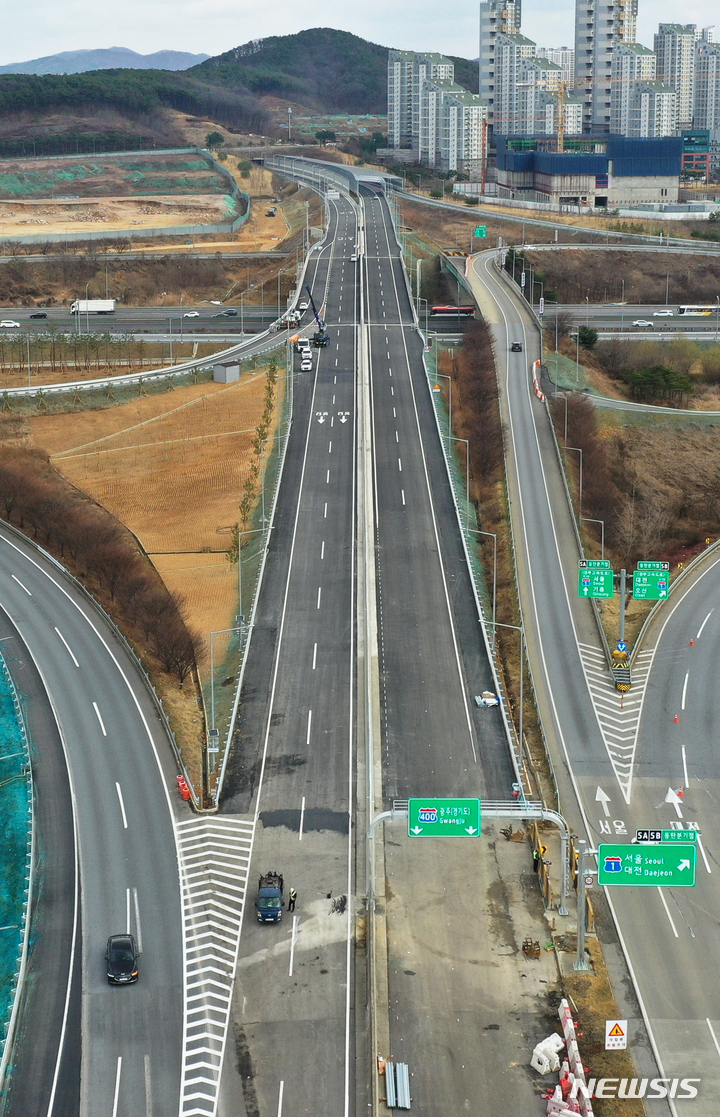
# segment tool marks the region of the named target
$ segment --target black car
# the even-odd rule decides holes
[[[227,309],[213,316],[216,317],[233,317],[238,315],[238,311],[235,309]]]
[[[30,314],[29,318],[32,320],[47,319],[48,315],[44,312],[36,312],[31,314]]]
[[[519,342],[513,342],[511,345],[511,352],[522,352],[523,350],[522,344]]]
[[[106,950],[107,976],[109,984],[128,984],[138,981],[138,952],[134,937],[130,934],[120,934],[109,937]]]

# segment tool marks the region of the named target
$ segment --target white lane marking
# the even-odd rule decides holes
[[[392,370],[389,369],[388,372],[390,377],[392,377]]]
[[[128,825],[124,803],[121,786],[117,781],[115,785],[118,797],[123,820],[124,829],[128,829]]]
[[[399,443],[399,438],[398,433],[399,432],[395,431],[396,443]]]
[[[337,378],[335,374],[334,378],[333,383],[336,384]],[[337,361],[336,359],[336,363],[337,365]]]
[[[707,622],[715,609],[711,609],[708,613],[703,622],[696,636],[696,640],[700,640],[699,639],[702,633]]]
[[[321,597],[321,587],[319,587],[318,590],[317,605],[317,609],[321,608],[320,607]]]
[[[119,1098],[119,1092],[122,1063],[122,1056],[118,1056],[117,1065],[115,1085],[113,1106],[112,1113],[112,1117],[117,1117]]]
[[[679,936],[671,915],[661,887],[658,885],[658,891],[674,934],[677,939]]]
[[[130,917],[131,906],[130,899],[130,889],[129,886],[126,890],[126,933],[129,934],[131,933]]]
[[[31,592],[27,588],[13,573],[11,577],[26,593],[29,596],[33,596]]]
[[[331,453],[332,451],[332,440],[331,442],[330,440],[329,445],[328,453]]]
[[[153,1117],[152,1094],[150,1062],[150,1058],[149,1054],[145,1054],[144,1059],[145,1096],[146,1097],[145,1110],[145,1117]]]
[[[396,410],[394,406],[393,409],[393,417],[396,418]]]
[[[403,506],[405,506],[406,502],[405,496],[404,489],[401,489],[401,493]]]
[[[315,643],[314,646],[313,655],[312,670],[316,670],[317,648],[317,643]]]
[[[390,391],[391,389],[391,395],[395,396],[394,395],[394,390],[392,386],[391,385]]]
[[[720,1045],[717,1038],[716,1034],[712,1026],[710,1019],[706,1017],[706,1022],[710,1031],[716,1050],[720,1057]]]
[[[308,712],[307,732],[306,737],[306,744],[309,745],[310,741],[311,732],[312,716],[312,708]]]
[[[330,476],[330,471],[328,468],[326,475],[326,484],[329,484]]]
[[[685,678],[682,692],[681,705],[681,709],[685,711],[686,696],[689,674],[687,671]]]
[[[302,841],[304,822],[305,807],[306,799],[303,795],[301,802],[301,808],[299,830],[299,841]]]
[[[334,425],[334,416],[331,416],[331,429]]]
[[[99,722],[103,735],[107,737],[107,733],[97,703],[93,700],[93,706]]]
[[[324,518],[327,518],[327,510],[328,506],[327,503],[325,503],[324,508]]]
[[[689,787],[689,781],[688,777],[687,764],[686,751],[685,746],[682,746],[682,755],[684,778],[684,787],[687,788]]]
[[[133,901],[135,916],[137,945],[139,953],[142,953],[142,938],[137,888],[133,886]]]
[[[61,640],[72,660],[76,668],[80,666],[76,658],[64,637],[60,631],[56,626],[55,630]]]
[[[402,472],[402,463],[400,458],[398,458],[399,471]]]
[[[324,560],[325,541],[323,539],[321,546],[321,561]]]
[[[281,1080],[279,1088],[278,1104],[277,1117],[281,1117],[282,1112],[282,1108],[284,1087],[284,1080]]]
[[[297,934],[297,926],[299,917],[295,915],[293,917],[293,922],[291,938],[291,943],[289,967],[289,976],[292,976],[293,970],[295,945]]]
[[[709,864],[704,848],[700,835],[698,835],[697,840],[698,845],[700,849],[705,865],[705,867],[708,873],[711,874],[712,870]]]

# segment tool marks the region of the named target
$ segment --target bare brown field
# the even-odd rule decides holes
[[[252,439],[262,414],[266,379],[264,373],[254,373],[229,386],[201,384],[178,389],[166,396],[142,398],[124,405],[93,412],[39,416],[29,420],[34,442],[49,452],[54,465],[79,488],[88,493],[135,533],[171,590],[178,590],[187,598],[187,623],[203,634],[230,626],[236,611],[236,570],[224,556],[230,544],[229,528],[237,521],[242,487],[248,475]]]
[[[168,227],[192,224],[209,224],[228,220],[228,196],[208,194],[193,195],[189,194],[132,198],[120,197],[96,197],[91,200],[27,199],[0,202],[0,236],[23,233],[65,233],[76,240],[79,233],[101,229],[109,233],[130,227]]]

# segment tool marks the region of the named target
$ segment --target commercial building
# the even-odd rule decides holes
[[[539,137],[534,140],[499,136],[497,140],[497,175],[499,195],[509,198],[553,203],[563,205],[613,208],[641,203],[672,203],[677,201],[683,144],[680,136],[657,139],[629,139],[624,137],[595,135],[578,137],[575,150],[559,153],[543,149],[544,143]]]
[[[698,36],[696,25],[692,24],[686,25],[670,23],[661,23],[654,37],[654,50],[657,60],[655,78],[675,90],[677,97],[677,118],[678,128],[688,128],[692,121],[693,109],[693,92],[695,43]]]
[[[709,182],[709,178],[711,162],[710,151],[710,134],[708,130],[693,129],[682,132],[683,149],[682,154],[682,172],[689,175],[698,180]]]
[[[494,123],[496,96],[496,75],[497,71],[496,52],[497,35],[510,35],[520,32],[521,6],[520,0],[484,0],[480,4],[479,65],[479,95],[488,107],[488,121]]]
[[[638,82],[654,80],[656,75],[656,58],[654,52],[638,43],[618,43],[612,52],[611,75],[611,97],[610,132],[617,135],[630,135],[630,105],[633,85]]]
[[[575,53],[575,88],[584,101],[583,120],[584,132],[609,133],[611,120],[612,62],[614,49],[620,43],[635,43],[638,0],[576,0]]]
[[[544,58],[552,62],[561,67],[561,80],[570,88],[574,85],[575,77],[575,53],[574,49],[565,46],[557,48],[536,47],[536,58]]]

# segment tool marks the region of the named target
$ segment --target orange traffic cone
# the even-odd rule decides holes
[[[683,798],[684,796],[684,790],[682,786],[678,788],[676,793],[679,798]]]
[[[674,722],[677,723],[679,722],[679,717],[676,713],[674,717]]]
[[[694,646],[694,640],[691,639],[689,646]]]

